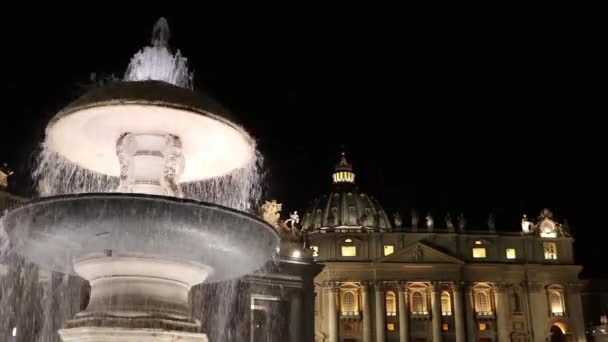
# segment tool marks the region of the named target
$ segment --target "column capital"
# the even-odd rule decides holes
[[[453,292],[461,292],[465,287],[466,283],[463,281],[455,281],[450,284]]]
[[[407,281],[399,281],[398,284],[398,292],[407,293],[408,291],[407,285]]]
[[[360,282],[360,288],[362,292],[367,292],[369,291],[370,283],[365,281],[361,281],[363,282]]]
[[[324,281],[322,284],[323,287],[329,291],[337,291],[339,284],[338,282],[332,281]]]
[[[432,283],[431,281],[431,285],[430,287],[432,292],[437,292],[441,291],[441,283],[437,281],[433,281]]]
[[[582,284],[581,284],[578,282],[570,282],[572,283],[567,283],[565,287],[566,287],[566,290],[570,293],[580,293],[582,289]]]
[[[375,291],[383,291],[385,286],[385,282],[383,281],[375,281],[373,282]]]
[[[512,284],[504,283],[497,283],[494,285],[494,289],[496,293],[505,293],[510,287],[511,289]]]
[[[542,282],[536,281],[529,281],[523,284],[526,287],[531,291],[535,292],[542,291],[544,287],[544,285]]]

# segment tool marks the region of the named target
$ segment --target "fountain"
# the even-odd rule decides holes
[[[191,75],[181,54],[171,55],[167,45],[169,30],[162,18],[154,29],[152,46],[144,49],[133,58],[123,81],[110,82],[85,94],[58,113],[47,126],[45,148],[70,168],[83,170],[109,182],[100,187],[104,192],[77,192],[43,197],[26,203],[8,212],[3,219],[3,232],[10,243],[10,250],[46,270],[78,275],[90,282],[91,292],[88,307],[65,323],[59,332],[63,341],[154,341],[208,341],[200,330],[201,322],[191,319],[188,297],[191,287],[201,283],[233,279],[255,271],[273,257],[279,246],[279,236],[268,223],[241,211],[216,204],[184,198],[182,189],[189,184],[225,176],[255,162],[255,143],[245,130],[228,118],[224,110],[212,100],[191,90]]]

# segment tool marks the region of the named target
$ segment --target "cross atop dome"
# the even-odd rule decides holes
[[[351,164],[347,160],[344,152],[342,152],[339,163],[336,166],[334,172],[332,176],[333,182],[335,184],[341,184],[346,183],[355,184],[355,173],[353,172],[353,168]]]

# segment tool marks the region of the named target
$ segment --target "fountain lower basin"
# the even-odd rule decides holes
[[[79,275],[89,281],[91,288],[90,300],[86,309],[67,322],[59,332],[63,341],[120,342],[140,341],[163,342],[167,341],[206,342],[207,336],[200,332],[201,323],[192,319],[188,295],[192,286],[205,282],[228,280],[253,272],[271,259],[279,244],[279,238],[274,229],[264,221],[239,211],[212,204],[170,197],[143,194],[99,193],[49,197],[27,203],[8,212],[3,219],[3,226],[13,252],[47,270]]]
[[[254,271],[271,259],[279,244],[278,236],[272,227],[262,220],[245,213],[217,205],[179,198],[140,194],[108,193],[97,193],[47,197],[27,203],[8,212],[4,218],[4,226],[13,251],[45,269],[75,275],[74,262],[96,255],[131,256],[199,263],[209,268],[207,282],[229,280]]]

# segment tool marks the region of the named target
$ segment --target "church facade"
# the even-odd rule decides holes
[[[447,216],[439,230],[430,214],[420,221],[414,214],[410,224],[404,224],[398,215],[390,220],[378,201],[357,189],[354,170],[343,155],[333,174],[333,188],[330,193],[315,200],[303,217],[302,226],[308,237],[307,245],[313,250],[317,262],[325,267],[315,279],[315,341],[322,342],[453,341],[458,342],[489,341],[578,341],[586,341],[579,275],[582,267],[574,263],[572,238],[564,225],[557,221],[549,210],[543,210],[534,223],[523,216],[521,232],[498,232],[491,221],[487,230],[473,230],[468,228],[463,216],[453,220]]]

